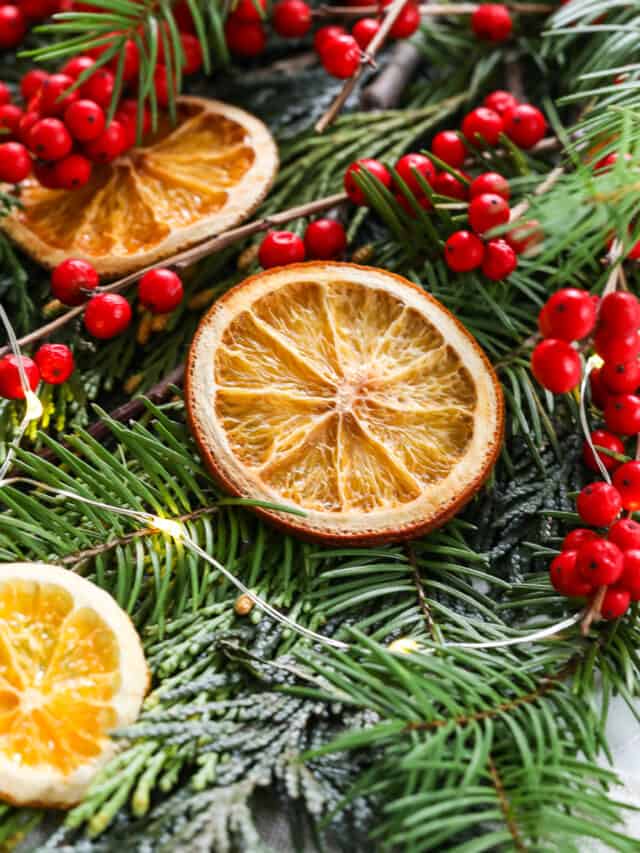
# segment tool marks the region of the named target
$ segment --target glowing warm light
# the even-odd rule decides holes
[[[174,520],[156,516],[150,518],[150,525],[154,528],[170,536],[175,539],[181,539],[184,535],[184,530],[183,525],[179,522]]]
[[[391,642],[388,646],[389,650],[396,653],[407,654],[418,651],[420,647],[416,639],[408,637],[401,637]]]

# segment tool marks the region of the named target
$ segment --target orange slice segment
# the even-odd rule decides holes
[[[139,639],[129,619],[109,595],[85,579],[59,567],[37,564],[7,564],[0,566],[0,798],[13,804],[67,807],[79,801],[98,769],[112,756],[115,748],[107,733],[112,729],[135,721],[148,686],[148,673]]]
[[[450,518],[477,490],[489,474],[500,447],[503,430],[503,399],[498,379],[476,341],[443,306],[407,280],[385,271],[341,263],[312,262],[266,271],[245,281],[223,297],[203,320],[192,343],[187,366],[186,398],[190,424],[211,471],[231,493],[284,508],[259,510],[277,524],[304,537],[331,542],[371,543],[397,540],[421,534]],[[286,513],[286,508],[304,512],[304,517]]]
[[[165,121],[141,148],[134,148],[109,165],[95,166],[89,184],[77,191],[47,190],[30,178],[20,188],[21,207],[2,220],[2,226],[21,246],[43,264],[53,267],[69,255],[89,260],[102,275],[122,275],[151,264],[238,224],[256,208],[268,191],[278,167],[276,146],[267,128],[251,114],[221,102],[192,97],[178,99],[178,126],[172,129]]]

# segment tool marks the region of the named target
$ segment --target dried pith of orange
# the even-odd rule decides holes
[[[20,245],[44,265],[52,267],[71,255],[91,262],[101,275],[123,275],[151,264],[238,224],[260,204],[277,173],[278,157],[274,140],[264,124],[251,114],[221,102],[193,97],[178,98],[178,124],[173,128],[164,117],[156,133],[145,139],[142,147],[132,149],[110,164],[94,166],[89,183],[75,191],[45,189],[34,178],[25,180],[20,189],[20,206],[2,221],[2,227]]]
[[[217,302],[201,323],[190,349],[186,374],[186,402],[192,430],[212,474],[233,494],[279,507],[256,509],[281,527],[309,539],[338,543],[370,544],[411,538],[439,526],[466,503],[486,479],[499,451],[503,433],[503,399],[497,376],[473,336],[438,302],[407,280],[386,271],[343,263],[311,262],[266,271],[244,281]]]
[[[84,578],[59,567],[31,562],[0,565],[0,799],[16,805],[32,805],[67,808],[80,800],[98,770],[116,752],[114,743],[107,734],[113,729],[133,722],[137,717],[150,680],[139,638],[127,615],[108,594]]]

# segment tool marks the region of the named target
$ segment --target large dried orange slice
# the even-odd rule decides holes
[[[235,225],[252,212],[266,195],[277,170],[277,148],[267,128],[255,117],[242,110],[220,102],[192,97],[179,98],[178,124],[173,129],[165,119],[143,147],[133,149],[109,165],[95,166],[89,184],[75,191],[45,189],[33,178],[21,184],[20,199],[22,206],[5,219],[2,227],[26,250],[44,265],[53,266],[71,255],[89,260],[102,275],[124,274],[153,263]]]
[[[139,638],[128,617],[108,594],[84,578],[59,567],[41,564],[0,564],[0,798],[14,804],[67,807],[79,801],[99,768],[113,755],[115,747],[107,732],[136,719],[148,686],[148,672]]]
[[[214,475],[234,494],[289,509],[261,508],[278,525],[312,539],[360,543],[391,541],[418,535],[444,522],[472,496],[486,478],[498,453],[503,431],[503,400],[498,380],[476,341],[442,305],[405,279],[385,271],[342,263],[313,262],[269,270],[246,280],[219,300],[201,323],[191,347],[187,368],[186,400],[192,429]]]

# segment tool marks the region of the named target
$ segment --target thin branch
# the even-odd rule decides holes
[[[315,125],[316,132],[321,133],[333,122],[342,109],[363,73],[365,65],[372,59],[383,45],[392,27],[404,8],[406,0],[393,0],[379,29],[371,41],[360,65],[352,77],[346,80],[342,89],[330,107]],[[357,10],[362,14],[363,10]]]
[[[487,719],[492,719],[502,714],[513,710],[523,705],[532,704],[550,692],[567,679],[574,673],[582,656],[576,653],[556,674],[543,678],[537,688],[529,693],[519,696],[512,700],[500,703],[492,708],[453,718],[453,722],[457,725],[465,726],[469,724]],[[408,723],[405,727],[404,731],[427,731],[447,726],[452,722],[452,718],[440,718],[427,721],[419,721]]]
[[[489,770],[498,798],[501,810],[503,814],[506,825],[512,837],[515,849],[520,853],[526,853],[526,849],[514,818],[512,808],[505,791],[503,783],[491,754],[487,758]]]
[[[426,596],[423,584],[421,579],[413,546],[409,543],[405,548],[409,564],[412,570],[413,579],[415,584],[418,598],[418,603],[426,624],[427,629],[433,641],[437,643],[438,639],[436,628],[431,611]]]
[[[608,587],[604,585],[598,588],[581,622],[581,632],[583,636],[587,636],[591,626],[594,621],[598,621],[601,617],[602,604]]]
[[[126,545],[137,539],[153,535],[159,534],[158,528],[148,527],[136,530],[119,538],[102,543],[94,547],[82,550],[66,556],[55,561],[61,565],[74,565],[82,561],[99,555],[120,546]],[[218,506],[212,506],[208,507],[203,507],[178,517],[174,520],[181,522],[193,521],[203,516],[212,514],[218,511]]]
[[[337,6],[323,4],[313,10],[312,15],[319,18],[377,16],[381,14],[380,5],[358,6]],[[481,4],[473,3],[452,3],[450,4],[423,4],[419,6],[421,17],[437,17],[453,15],[472,15]],[[557,7],[544,3],[516,3],[506,4],[511,11],[520,14],[547,14],[555,11]],[[383,10],[389,16],[391,7],[387,7],[389,11]]]
[[[163,260],[163,265],[183,267],[192,264],[206,256],[229,246],[236,242],[277,225],[283,224],[289,221],[322,212],[345,201],[348,197],[343,192],[285,210],[238,227],[206,240],[196,246]],[[21,347],[40,340],[52,334],[82,313],[85,306],[81,305],[66,312],[53,320],[22,337],[18,342]],[[101,288],[101,292],[118,292],[137,282],[146,272],[158,266],[157,262]],[[9,346],[0,348],[0,357],[9,352]]]

